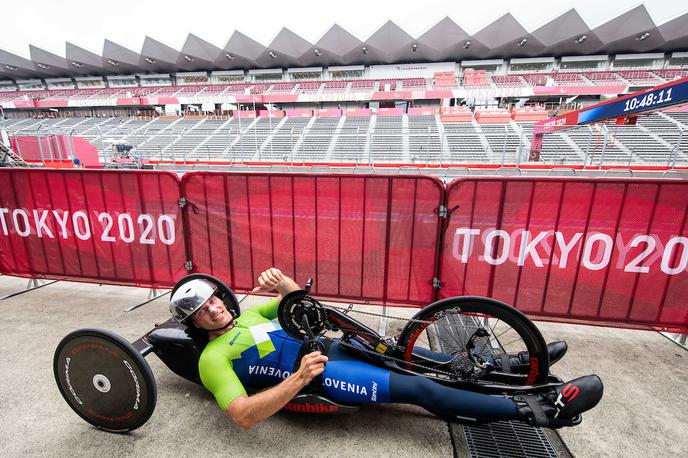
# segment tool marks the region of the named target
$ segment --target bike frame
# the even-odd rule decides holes
[[[444,385],[465,390],[487,394],[513,394],[537,393],[559,385],[564,381],[560,378],[550,374],[545,384],[533,385],[520,385],[516,383],[524,379],[526,375],[491,372],[484,380],[492,383],[480,383],[467,381],[451,380],[427,374],[420,374],[400,365],[384,357],[390,357],[399,360],[403,359],[405,348],[396,344],[392,339],[385,339],[375,331],[347,314],[350,309],[344,312],[325,305],[321,304],[325,312],[329,329],[333,331],[341,331],[343,335],[340,340],[346,344],[345,348],[360,355],[376,364],[402,374],[426,377]],[[450,362],[433,360],[427,356],[419,355],[414,353],[412,363],[439,370],[447,370]],[[360,346],[364,351],[358,350],[355,346]]]

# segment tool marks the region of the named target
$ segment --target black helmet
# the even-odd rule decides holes
[[[190,317],[208,301],[213,294],[221,299],[234,319],[240,315],[239,303],[233,292],[224,282],[213,276],[206,274],[191,274],[181,279],[172,289],[170,303],[169,305],[172,316],[179,322],[186,325],[191,325],[190,321]]]

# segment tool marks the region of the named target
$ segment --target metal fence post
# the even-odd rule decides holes
[[[61,161],[63,158],[62,150],[61,145],[61,139],[59,135],[54,133],[53,132],[53,136],[57,148],[58,158]]]
[[[232,144],[232,128],[230,127],[228,134],[229,144],[229,148],[230,162],[233,163],[234,161],[234,150]]]
[[[600,163],[597,169],[601,169],[603,164],[607,145],[608,137],[609,132],[606,126],[603,123],[602,127],[604,134],[603,144],[600,159]]]
[[[290,144],[289,155],[291,164],[289,165],[293,166],[293,154],[294,144],[293,139],[294,129],[293,126],[290,130]]]
[[[238,140],[240,148],[240,155],[243,159],[243,131],[240,126],[239,134],[239,138]]]
[[[677,140],[672,150],[672,155],[670,159],[670,163],[671,169],[674,169],[676,165],[677,157],[683,137],[684,133],[684,129],[683,128],[679,128],[679,135]]]
[[[504,164],[507,147],[508,131],[508,129],[506,125],[504,125],[505,134],[504,138],[503,147],[502,166]],[[520,163],[520,159],[519,157],[519,161]]]
[[[184,139],[185,129],[186,128],[182,128],[181,132],[178,138],[176,143],[180,143],[180,141]],[[185,166],[186,164],[186,151],[184,147],[182,145],[182,152],[183,162]]]
[[[68,136],[68,145],[69,147],[71,160],[73,161],[76,159],[75,154],[75,150],[73,140],[73,133],[75,129],[73,128],[69,131]]]
[[[584,163],[584,169],[588,164],[588,160],[590,156],[590,150],[592,143],[593,134],[593,130],[591,125],[587,125],[588,131],[589,131],[588,140],[586,148],[586,152]],[[591,161],[590,165],[592,166],[592,158]]]
[[[38,142],[39,152],[41,157],[41,161],[44,168],[45,166],[45,160],[44,153],[40,138],[40,132],[42,125],[40,123],[36,130],[36,137]]]

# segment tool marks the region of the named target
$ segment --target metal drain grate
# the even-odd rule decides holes
[[[454,424],[450,423],[449,428],[454,448],[455,456],[461,457],[466,456],[473,458],[557,458],[571,457],[569,451],[556,433],[552,432],[547,433],[545,429],[530,426],[517,421],[502,421],[482,425]],[[478,317],[463,316],[453,316],[445,322],[441,332],[454,335],[454,342],[462,347],[475,330],[484,325]],[[446,353],[451,353],[456,350],[449,345],[446,340],[441,340],[428,328],[429,345],[431,349],[438,349]],[[494,348],[499,355],[506,350],[500,347]]]
[[[468,450],[468,455],[472,458],[504,457],[515,458],[522,457],[527,458],[557,458],[558,454],[541,428],[535,428],[516,421],[509,422],[504,421],[481,425],[462,425],[464,436]]]

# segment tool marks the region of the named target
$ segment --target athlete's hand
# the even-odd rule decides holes
[[[295,375],[301,380],[304,386],[311,382],[316,377],[324,372],[325,368],[325,364],[328,360],[327,356],[323,355],[318,350],[307,354],[302,358],[300,367],[299,368]]]
[[[275,268],[271,268],[261,273],[258,279],[259,286],[257,286],[251,291],[254,292],[267,291],[271,291],[275,289],[282,281],[285,277],[283,273],[279,269]]]

